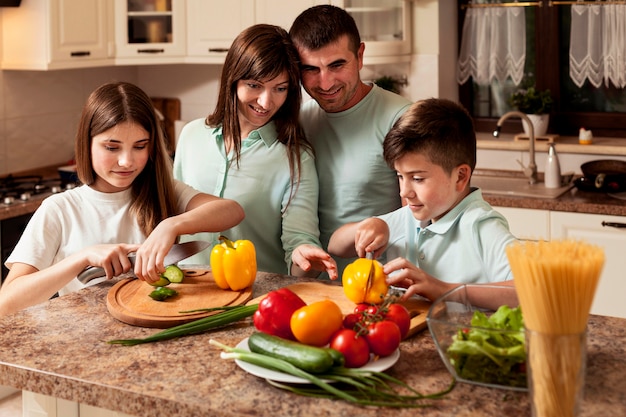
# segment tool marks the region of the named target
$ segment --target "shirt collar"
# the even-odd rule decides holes
[[[251,131],[248,137],[242,142],[242,147],[245,148],[247,143],[252,144],[258,140],[262,140],[268,148],[277,141],[278,135],[276,127],[274,121],[270,121],[270,122],[258,129]],[[221,125],[213,128],[213,134],[219,139],[223,140],[223,130]]]
[[[438,234],[444,234],[456,223],[458,219],[472,202],[482,200],[482,194],[480,189],[472,187],[471,191],[466,197],[435,223],[432,223],[427,226],[428,230]]]

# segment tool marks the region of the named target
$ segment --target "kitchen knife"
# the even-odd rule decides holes
[[[178,244],[174,244],[164,259],[164,265],[167,266],[175,264],[183,260],[204,250],[212,244],[206,241],[190,241]],[[96,278],[104,277],[106,275],[104,269],[99,267],[88,267],[77,276],[78,280],[84,284]],[[127,255],[134,269],[135,264],[136,254],[134,252]]]

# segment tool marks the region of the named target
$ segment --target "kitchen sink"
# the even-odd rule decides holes
[[[559,197],[575,186],[572,181],[558,188],[546,188],[544,182],[539,182],[535,184],[531,185],[526,177],[518,177],[487,175],[473,175],[471,181],[471,185],[480,188],[484,194],[541,198],[553,199]]]

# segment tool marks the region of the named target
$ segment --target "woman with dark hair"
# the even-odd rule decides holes
[[[238,203],[199,192],[191,187],[173,179],[171,162],[154,108],[148,96],[140,88],[128,83],[118,82],[102,85],[91,94],[83,110],[75,142],[77,172],[82,186],[48,197],[34,214],[6,264],[10,271],[0,290],[0,316],[47,300],[57,292],[62,295],[81,289],[86,286],[75,277],[89,266],[102,267],[106,273],[105,280],[131,270],[128,253],[136,252],[135,275],[148,282],[156,282],[165,268],[164,257],[180,235],[202,231],[217,232],[236,225],[244,218],[244,211]],[[103,281],[97,278],[88,285]]]
[[[238,201],[246,210],[246,220],[223,233],[232,240],[245,239],[253,241],[256,248],[258,269],[262,271],[298,275],[316,275],[323,270],[328,270],[330,276],[337,278],[335,261],[320,247],[317,208],[319,190],[313,152],[298,121],[301,101],[300,78],[298,54],[286,31],[278,26],[260,24],[249,27],[238,35],[227,54],[223,68],[216,108],[207,118],[194,120],[184,127],[179,137],[174,164],[175,177],[200,190]],[[190,258],[191,263],[209,264],[209,253]],[[216,235],[205,235],[203,239],[215,242]]]

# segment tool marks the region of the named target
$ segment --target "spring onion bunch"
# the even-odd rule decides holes
[[[268,369],[281,372],[301,378],[310,382],[314,387],[303,388],[268,380],[271,385],[297,394],[319,398],[340,399],[361,406],[373,406],[403,408],[420,408],[432,406],[428,401],[440,399],[454,388],[456,381],[453,379],[450,385],[443,391],[426,395],[420,393],[400,380],[382,372],[363,370],[341,367],[334,367],[329,373],[318,375],[311,374],[286,361],[246,350],[230,347],[212,339],[209,343],[222,349],[221,358],[226,359],[237,359]],[[345,388],[340,389],[325,381],[334,381],[344,384]],[[401,389],[409,394],[402,394]]]

